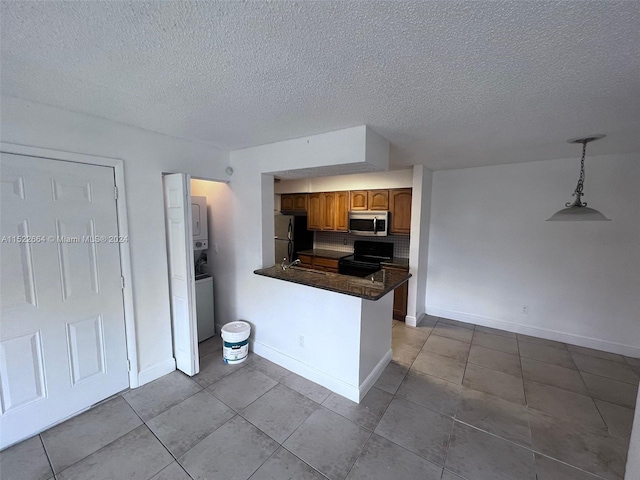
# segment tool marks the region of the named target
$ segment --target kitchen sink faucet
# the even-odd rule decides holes
[[[281,267],[283,271],[292,266],[297,265],[301,263],[300,259],[297,259],[291,262],[290,264],[286,265],[286,257],[282,260]]]

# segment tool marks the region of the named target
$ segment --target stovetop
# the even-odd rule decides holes
[[[354,254],[349,256],[341,258],[339,262],[345,263],[349,262],[350,263],[359,263],[375,265],[379,265],[383,261],[390,260],[390,257],[383,257],[364,255],[358,255]]]
[[[357,240],[354,243],[354,254],[343,259],[349,262],[360,262],[364,263],[379,264],[381,261],[390,260],[393,256],[394,243]]]

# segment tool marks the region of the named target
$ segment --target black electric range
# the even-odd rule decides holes
[[[339,262],[339,273],[342,274],[360,277],[365,277],[381,269],[381,261],[390,261],[393,257],[394,244],[386,242],[363,241],[357,240],[354,243],[354,254],[340,259]]]

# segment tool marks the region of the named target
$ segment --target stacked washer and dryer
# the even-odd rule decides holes
[[[215,335],[214,310],[214,297],[213,280],[208,262],[208,249],[209,245],[208,238],[207,198],[203,196],[191,196],[192,227],[195,269],[196,310],[197,318],[198,342],[201,342]]]

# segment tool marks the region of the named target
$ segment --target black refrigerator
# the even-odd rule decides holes
[[[285,258],[287,263],[289,263],[296,259],[299,251],[309,250],[313,248],[313,232],[307,230],[307,217],[303,216],[285,215],[277,213],[275,216],[275,260],[276,264],[280,264]]]

